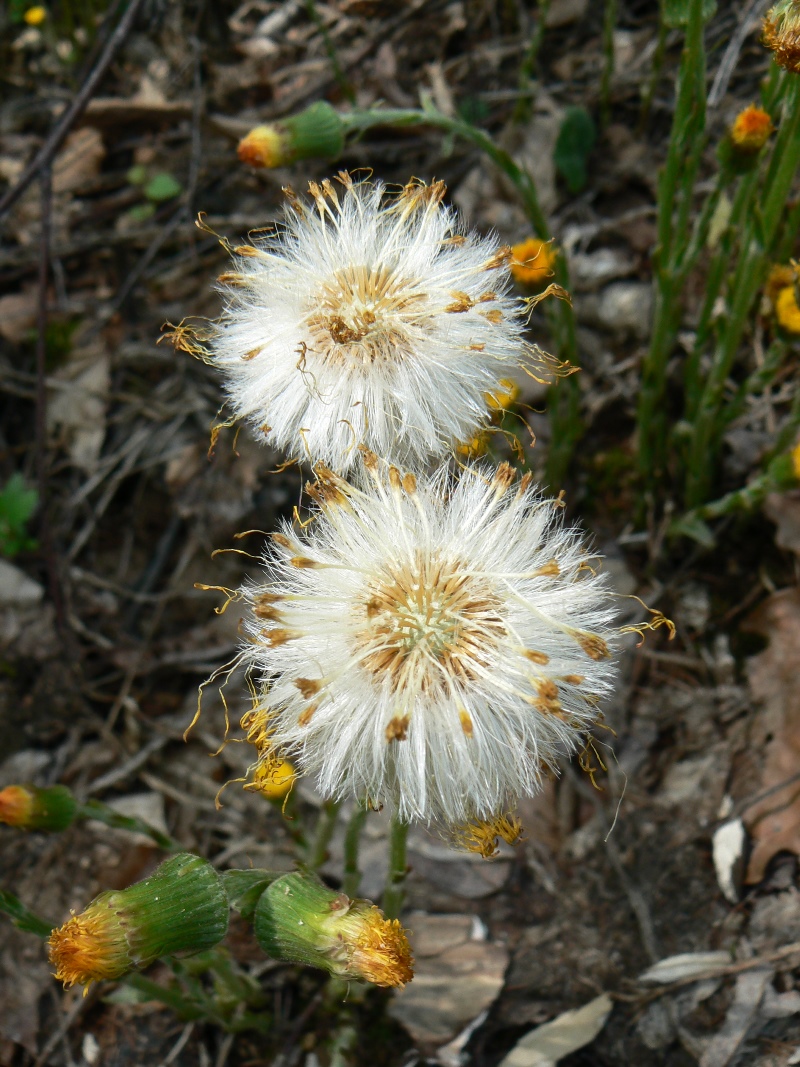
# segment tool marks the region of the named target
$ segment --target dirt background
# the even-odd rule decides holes
[[[219,313],[213,282],[228,260],[216,237],[193,224],[200,210],[214,232],[234,239],[279,217],[282,184],[301,188],[335,168],[319,161],[258,173],[237,163],[235,141],[253,125],[320,100],[415,107],[421,91],[484,126],[534,172],[555,235],[570,257],[580,353],[584,436],[564,487],[570,515],[591,528],[619,592],[637,594],[676,620],[674,642],[661,631],[624,651],[621,684],[597,743],[607,768],[593,784],[574,764],[523,810],[525,841],[489,863],[453,852],[421,830],[412,833],[407,924],[414,934],[419,976],[400,998],[373,991],[332,995],[321,974],[266,962],[244,926],[234,926],[229,951],[264,991],[268,1032],[233,1036],[203,1022],[185,1023],[155,1003],[108,1002],[108,987],[62,992],[52,979],[41,943],[0,921],[0,1065],[187,1066],[411,1067],[418,1062],[493,1067],[535,1026],[609,992],[614,1008],[596,1039],[559,1061],[566,1067],[779,1067],[800,1061],[800,994],[796,989],[800,916],[796,853],[800,848],[800,708],[795,676],[800,640],[800,498],[771,496],[764,512],[721,524],[715,551],[663,538],[670,494],[650,503],[647,528],[636,527],[632,435],[640,362],[649,332],[657,173],[666,151],[681,35],[668,32],[659,69],[657,5],[647,0],[619,0],[609,118],[600,129],[585,190],[571,196],[552,168],[552,151],[566,108],[578,104],[600,115],[603,4],[553,0],[533,78],[518,75],[538,18],[536,4],[477,0],[200,3],[145,0],[114,62],[54,162],[46,334],[46,421],[37,405],[36,348],[42,201],[35,181],[4,220],[0,253],[0,483],[19,470],[44,492],[32,546],[17,554],[0,584],[0,782],[63,783],[158,825],[220,866],[292,867],[291,837],[278,809],[232,785],[217,812],[214,795],[249,762],[244,746],[232,744],[212,760],[223,731],[222,705],[213,688],[188,744],[181,737],[194,711],[198,684],[235,652],[238,618],[212,612],[220,597],[194,584],[236,586],[254,564],[233,553],[209,558],[241,529],[268,529],[300,499],[300,474],[231,428],[209,452],[209,432],[222,398],[213,372],[158,340],[163,323]],[[13,186],[103,47],[103,10],[55,3],[39,28],[1,12],[0,179]],[[103,888],[122,887],[152,870],[160,855],[145,839],[82,822],[59,836],[0,831],[1,884],[56,923]],[[473,225],[516,243],[530,232],[513,190],[474,149],[431,130],[376,130],[349,148],[336,166],[370,169],[387,182],[440,178]],[[758,39],[758,4],[725,1],[707,31],[710,81],[719,83],[710,116],[712,140],[755,95],[769,60]],[[728,434],[719,494],[756,472],[795,387],[796,351],[784,377],[750,404]],[[702,981],[650,986],[638,979],[656,961],[677,954],[711,952]],[[526,460],[541,474],[550,436],[543,391],[527,389],[516,411],[537,439]],[[366,825],[363,893],[379,896],[387,827],[377,814]],[[753,24],[725,80],[726,49],[742,17]],[[342,819],[323,871],[334,886],[341,875]],[[768,325],[759,321],[738,369],[756,365]],[[717,830],[743,819],[746,846],[725,849]],[[312,822],[320,800],[303,785],[296,818]],[[336,1060],[330,1041],[349,1026],[351,1051]],[[246,708],[235,683],[228,693],[234,721]],[[544,319],[536,317],[531,336],[547,345]],[[46,461],[37,484],[37,439]],[[158,177],[164,197],[142,191]]]

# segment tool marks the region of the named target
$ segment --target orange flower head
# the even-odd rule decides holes
[[[532,237],[512,247],[513,256],[510,266],[512,275],[517,282],[531,288],[542,288],[553,275],[553,268],[558,256],[558,252],[553,243]]]
[[[762,149],[774,131],[774,127],[768,113],[755,105],[751,105],[739,112],[731,128],[730,134],[732,142],[736,149],[747,154],[754,154]]]
[[[7,787],[0,792],[0,822],[13,827],[27,829],[33,809],[34,801],[34,795],[29,787],[13,785]]]
[[[251,130],[245,138],[240,141],[238,148],[238,156],[240,161],[254,167],[263,168],[273,168],[281,166],[288,162],[288,148],[285,135],[275,125],[262,125]]]
[[[777,63],[786,70],[795,73],[800,73],[800,0],[782,0],[769,10],[764,21],[763,34],[763,41],[773,52]]]
[[[386,919],[377,906],[373,905],[361,912],[358,931],[351,945],[349,969],[354,976],[381,987],[401,987],[413,979],[413,958],[405,931],[397,919]]]
[[[75,915],[60,927],[51,933],[48,943],[50,960],[55,968],[54,976],[68,988],[77,983],[87,986],[93,981],[119,978],[133,967],[124,928],[118,912],[106,903],[95,902],[79,915]]]

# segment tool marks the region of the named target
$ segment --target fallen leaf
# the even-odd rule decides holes
[[[800,689],[797,685],[796,667],[800,654],[800,589],[792,588],[776,592],[749,617],[745,628],[769,637],[769,647],[748,661],[748,677],[753,696],[762,706],[760,725],[766,737],[764,763],[759,792],[778,787],[796,775],[800,766]],[[745,810],[743,814],[753,845],[745,880],[749,885],[760,882],[772,857],[784,850],[800,854],[800,781],[794,780]]]
[[[47,410],[48,430],[60,429],[66,438],[65,442],[72,462],[86,473],[93,473],[96,468],[106,431],[105,415],[110,383],[110,358],[104,346],[100,343],[74,352],[65,366],[57,371],[54,376],[62,386],[53,392]]]
[[[642,983],[659,985],[672,983],[703,974],[728,965],[732,962],[730,954],[722,951],[679,954],[662,959],[640,975],[638,981]]]
[[[484,933],[477,929],[470,915],[430,915],[419,912],[408,916],[407,924],[416,961],[414,981],[396,995],[389,1006],[389,1013],[406,1028],[417,1043],[426,1051],[431,1051],[449,1042],[493,1003],[502,987],[509,956],[504,945],[482,939]]]
[[[568,1011],[527,1033],[500,1063],[499,1067],[553,1067],[561,1059],[592,1042],[602,1030],[611,1012],[613,1005],[610,995],[604,993],[580,1008]]]
[[[11,342],[16,343],[23,341],[36,322],[38,302],[38,295],[35,287],[25,289],[19,293],[10,293],[0,297],[0,336]]]
[[[723,894],[730,903],[735,904],[739,902],[747,836],[742,819],[736,818],[721,825],[715,830],[712,840],[712,855],[718,883]]]
[[[800,490],[792,490],[784,493],[770,493],[766,498],[763,505],[764,512],[769,519],[777,525],[775,541],[778,546],[800,555]]]
[[[726,1067],[736,1054],[750,1027],[756,1017],[766,988],[774,973],[769,969],[749,971],[739,975],[736,981],[733,1000],[727,1012],[726,1017],[718,1033],[713,1037],[700,1058],[700,1067]]]

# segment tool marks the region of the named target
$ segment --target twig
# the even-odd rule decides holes
[[[707,104],[708,108],[716,108],[725,94],[731,77],[734,71],[745,40],[763,15],[767,5],[772,0],[750,0],[748,7],[742,16],[729,42],[721,61],[708,96]]]
[[[8,211],[41,171],[51,163],[73,125],[85,109],[118,50],[129,33],[142,0],[131,0],[114,32],[110,37],[96,65],[88,76],[70,105],[64,111],[42,147],[25,169],[16,185],[11,188],[0,201],[0,217]]]

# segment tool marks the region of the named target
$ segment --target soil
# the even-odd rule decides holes
[[[0,919],[0,1065],[279,1067],[410,1067],[419,1062],[495,1067],[531,1029],[608,992],[614,1008],[597,1037],[558,1061],[565,1067],[780,1067],[800,1048],[799,953],[779,951],[800,939],[799,814],[785,785],[800,738],[793,668],[800,646],[794,495],[776,495],[767,509],[720,524],[715,550],[663,537],[674,491],[643,502],[633,472],[635,406],[648,331],[657,177],[669,136],[682,34],[669,30],[659,66],[657,4],[618,0],[609,103],[602,98],[604,4],[555,0],[530,78],[519,72],[540,16],[535,3],[474,0],[204,3],[144,0],[121,48],[54,162],[44,379],[37,372],[43,203],[35,180],[3,220],[0,253],[0,485],[18,471],[41,493],[29,543],[9,561],[31,583],[0,601],[0,782],[61,783],[154,823],[220,866],[293,867],[292,830],[313,824],[321,804],[310,785],[297,790],[292,824],[276,805],[233,784],[215,796],[248,765],[245,747],[231,742],[212,760],[224,734],[224,709],[215,687],[208,687],[199,724],[184,742],[200,683],[236,653],[236,610],[217,615],[218,587],[236,587],[255,565],[234,552],[238,530],[268,531],[300,501],[302,474],[231,426],[209,447],[222,390],[212,369],[158,341],[164,324],[220,313],[214,281],[229,261],[217,235],[235,239],[280,217],[283,185],[300,189],[339,168],[368,169],[389,184],[440,177],[472,225],[515,243],[530,235],[517,195],[475,148],[428,129],[373,129],[334,163],[314,160],[273,171],[248,169],[236,157],[236,141],[252,127],[326,98],[335,105],[411,107],[427,91],[441,109],[468,116],[532,166],[556,239],[573,259],[584,433],[564,486],[569,514],[591,529],[620,594],[635,594],[673,619],[678,631],[629,636],[622,658],[621,684],[597,739],[596,780],[573,763],[521,812],[525,838],[491,862],[459,855],[420,831],[411,841],[406,925],[424,930],[427,916],[473,916],[474,969],[437,944],[428,955],[440,969],[426,1009],[404,1016],[384,991],[332,988],[322,973],[266,961],[245,923],[234,923],[227,943],[235,964],[261,989],[266,1031],[228,1034],[212,1021],[186,1022],[153,1001],[137,1002],[124,985],[64,991],[52,980],[42,944]],[[22,6],[7,4],[0,53],[0,178],[12,187],[97,59],[121,6],[52,4],[38,27],[21,20]],[[106,888],[123,887],[151,872],[161,855],[146,838],[82,821],[60,835],[0,831],[0,885],[55,924]],[[757,470],[795,386],[790,379],[753,402],[732,427],[715,496],[742,484]],[[550,164],[554,140],[568,107],[586,107],[599,128],[585,188],[573,194]],[[712,143],[741,108],[754,101],[769,61],[754,23],[709,120]],[[757,963],[677,986],[641,983],[641,974],[667,956],[716,951]],[[740,815],[761,867],[748,881],[747,852],[731,860],[727,897],[714,858],[715,830]],[[541,478],[549,444],[545,390],[528,389],[515,411],[537,440],[525,460]],[[729,0],[708,27],[709,82],[714,80],[734,29],[751,6]],[[371,815],[363,849],[363,893],[381,894],[386,826]],[[487,1013],[459,1048],[442,1051],[470,1022],[447,997],[451,983],[463,1005],[494,968]],[[773,786],[786,819],[773,839],[752,807]],[[323,872],[334,887],[341,881],[342,815]],[[226,695],[234,724],[248,706],[234,679]],[[548,347],[545,317],[534,316],[531,337]],[[761,339],[754,335],[738,369],[752,367]],[[699,271],[685,326],[689,330],[703,280]],[[264,538],[256,531],[245,545],[256,556]],[[331,1051],[346,1031],[349,1051]],[[160,963],[147,976],[167,980]]]

